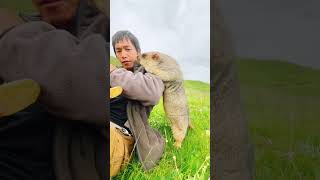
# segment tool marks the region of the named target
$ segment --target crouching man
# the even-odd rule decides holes
[[[112,38],[112,44],[116,56],[122,64],[122,68],[117,68],[110,64],[110,83],[111,87],[120,86],[123,88],[123,93],[117,97],[110,100],[110,112],[111,116],[110,123],[110,172],[111,176],[117,175],[121,169],[125,168],[130,161],[134,147],[145,170],[148,170],[154,167],[161,157],[164,151],[165,141],[158,132],[150,127],[148,122],[148,118],[153,106],[157,104],[164,91],[164,85],[161,79],[145,71],[144,68],[136,63],[137,58],[141,52],[138,40],[130,31],[118,31]]]

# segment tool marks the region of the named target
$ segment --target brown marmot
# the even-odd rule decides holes
[[[184,87],[183,84],[183,75],[181,70],[176,60],[169,56],[165,54],[158,52],[147,52],[139,56],[137,62],[141,64],[146,70],[148,72],[158,76],[164,82],[165,88],[163,96],[163,102],[164,108],[166,115],[171,122],[171,126],[173,134],[175,141],[175,147],[180,148],[183,140],[185,138],[188,127],[192,128],[191,122],[189,118],[189,109]]]

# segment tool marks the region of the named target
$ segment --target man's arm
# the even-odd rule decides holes
[[[161,79],[154,75],[149,73],[144,73],[144,74],[140,72],[134,74],[134,73],[123,68],[119,68],[119,69],[112,70],[110,74],[110,81],[111,87],[120,86],[123,88],[123,95],[130,99],[139,101],[145,106],[156,105],[158,102],[163,93],[164,89],[164,85]]]
[[[80,41],[69,33],[65,31],[55,29],[53,26],[43,22],[33,22],[20,25],[6,33],[0,40],[0,77],[5,81],[11,81],[26,78],[33,79],[39,83],[42,91],[39,100],[48,111],[54,115],[65,118],[75,120],[81,120],[100,125],[105,125],[106,119],[106,98],[107,85],[106,81],[107,75],[107,58],[109,54],[106,47],[106,43],[102,36],[98,35],[92,35]]]

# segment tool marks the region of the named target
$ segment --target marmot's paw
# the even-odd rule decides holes
[[[188,128],[193,129],[194,129],[194,125],[190,122],[192,121],[189,121]]]
[[[174,144],[174,146],[177,148],[175,149],[180,149],[182,145],[182,142],[176,141]]]
[[[24,80],[19,80],[7,83],[0,85],[0,117],[3,116],[8,116],[13,114],[24,109],[35,102],[37,99],[40,93],[40,87],[37,82],[34,81],[30,79],[22,79]]]

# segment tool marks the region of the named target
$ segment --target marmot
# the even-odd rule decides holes
[[[147,72],[156,75],[164,82],[165,88],[163,96],[163,102],[164,108],[166,115],[171,122],[171,126],[173,134],[175,141],[175,147],[180,148],[183,140],[185,137],[188,127],[192,128],[191,122],[189,118],[189,109],[184,87],[183,84],[183,75],[181,70],[176,60],[169,56],[165,54],[158,52],[148,52],[138,56],[137,62],[141,64],[145,68]]]

